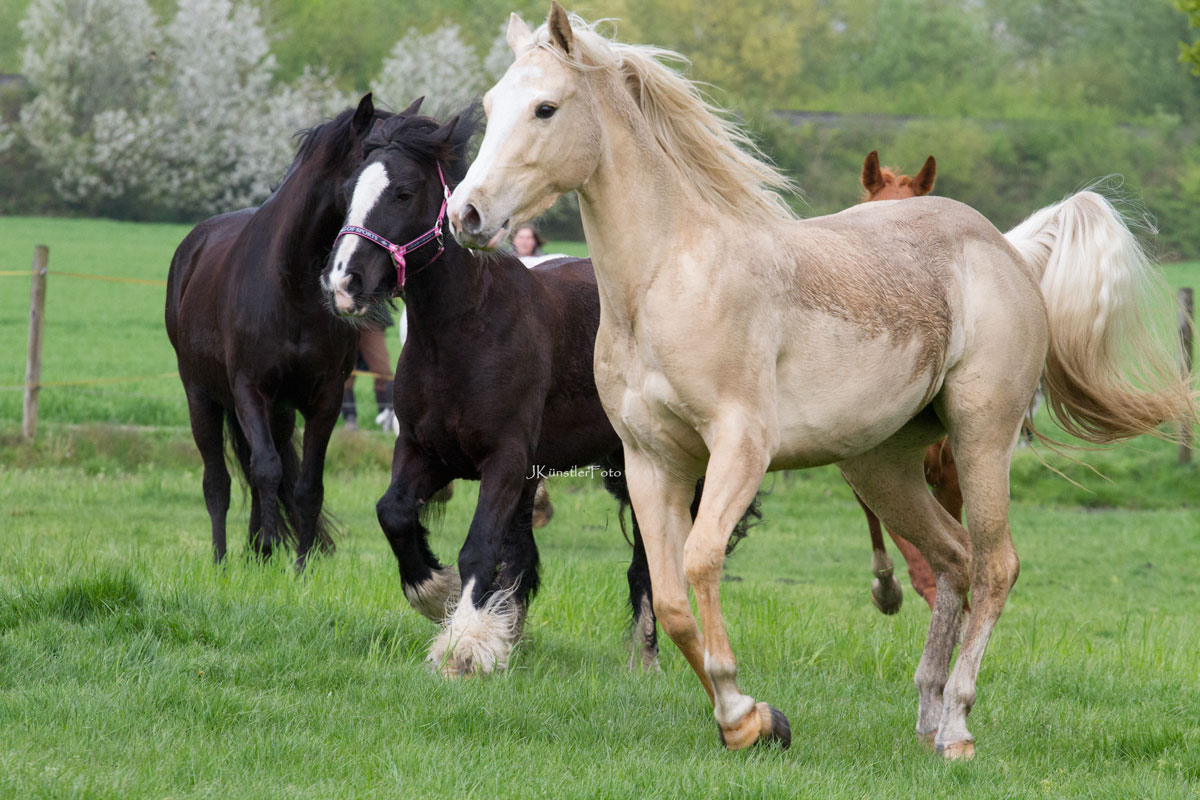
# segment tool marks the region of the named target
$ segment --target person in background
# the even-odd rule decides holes
[[[385,431],[398,435],[399,429],[392,406],[393,386],[392,363],[387,348],[385,326],[365,328],[360,335],[357,370],[375,372],[374,387],[377,409],[376,423]],[[357,419],[354,392],[355,375],[346,381],[343,398],[342,416],[348,429],[357,430]]]
[[[517,227],[511,234],[510,241],[514,253],[527,268],[531,268],[543,262],[558,258],[568,257],[564,253],[546,254],[544,250],[545,241],[533,223],[526,223]]]
[[[511,235],[511,241],[515,254],[523,260],[527,258],[539,258],[544,256],[544,240],[533,223],[524,223],[516,228]],[[527,262],[526,266],[531,266]]]

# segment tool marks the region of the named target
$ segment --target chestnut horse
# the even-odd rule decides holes
[[[903,175],[887,167],[881,167],[877,151],[873,151],[865,158],[860,180],[866,194],[862,202],[905,199],[927,195],[932,191],[936,176],[936,160],[931,154],[915,177]],[[894,575],[894,566],[885,548],[879,519],[856,494],[857,499],[867,518],[872,546],[872,572],[875,578],[870,588],[873,604],[884,614],[893,614],[899,611],[903,598],[901,587]],[[948,441],[944,438],[927,449],[924,461],[925,477],[939,503],[958,521],[962,521],[962,495],[959,487],[957,470]],[[913,588],[933,609],[936,593],[936,583],[928,563],[914,546],[889,528],[889,534],[905,560]]]
[[[791,182],[761,157],[744,131],[705,99],[696,84],[662,62],[683,58],[658,48],[612,42],[553,2],[547,24],[534,33],[514,14],[506,35],[516,59],[484,99],[489,121],[477,157],[450,198],[449,219],[461,242],[488,249],[566,192],[576,190],[601,299],[593,368],[602,405],[623,442],[628,490],[641,525],[658,620],[693,668],[711,701],[723,744],[733,750],[761,741],[791,742],[784,714],[742,692],[719,595],[729,535],[768,471],[835,463],[869,507],[927,557],[938,589],[918,673],[917,736],[948,758],[972,757],[975,743],[967,725],[984,652],[1019,571],[1009,525],[1009,468],[1031,398],[1043,378],[1050,411],[1068,432],[1100,444],[1152,432],[1170,420],[1197,420],[1194,394],[1175,366],[1175,346],[1146,315],[1143,299],[1173,300],[1118,211],[1101,195],[1086,190],[1039,211],[1006,235],[967,205],[937,196],[859,205],[829,216],[798,220],[778,192],[792,189]],[[921,464],[928,446],[950,435],[970,528],[968,532],[926,490]],[[707,486],[695,520],[688,514],[697,477]],[[973,605],[951,673],[968,589]],[[702,626],[698,627],[688,598],[691,586]]]

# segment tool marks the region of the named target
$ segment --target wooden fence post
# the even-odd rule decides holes
[[[1191,287],[1179,288],[1179,332],[1181,348],[1180,355],[1181,368],[1184,376],[1191,378],[1193,366],[1194,325],[1194,293]],[[1190,463],[1192,454],[1192,420],[1187,420],[1182,423],[1178,461],[1181,465]]]
[[[42,341],[48,261],[48,246],[38,244],[35,248],[32,269],[32,277],[29,330],[23,406],[22,435],[27,442],[33,442],[36,436],[41,367]]]

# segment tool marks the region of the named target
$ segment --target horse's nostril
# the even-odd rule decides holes
[[[470,234],[476,234],[480,233],[482,225],[481,217],[479,213],[473,205],[469,204],[464,207],[461,216],[461,220],[464,231]]]
[[[362,281],[360,276],[355,273],[351,273],[348,277],[344,287],[345,292],[352,297],[358,294],[362,287]]]

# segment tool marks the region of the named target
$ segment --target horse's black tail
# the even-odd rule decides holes
[[[299,477],[300,461],[294,442],[290,440],[277,451],[281,462],[281,477],[278,490],[279,518],[279,535],[284,545],[297,549],[300,515],[295,496],[295,487]],[[225,419],[231,450],[240,469],[243,487],[250,485],[250,471],[251,447],[233,411],[226,411]],[[317,517],[315,529],[314,547],[322,552],[331,553],[336,549],[332,533],[336,530],[336,521],[322,508]]]
[[[741,517],[735,525],[726,546],[726,556],[731,555],[736,547],[748,534],[750,529],[763,521],[764,517],[760,502],[767,492],[759,490],[755,495]],[[702,496],[705,479],[701,478],[697,483],[694,498],[690,510],[691,515],[694,520],[698,512]]]
[[[619,501],[618,515],[623,534],[632,547],[633,543],[625,526],[625,510],[631,508],[631,502],[623,473],[623,462],[620,467],[607,468],[604,473],[604,485],[607,491]],[[763,521],[764,517],[760,502],[767,492],[759,490],[736,524],[727,543],[726,556],[731,555],[736,547],[747,535],[750,529]],[[702,477],[697,483],[690,513],[693,521],[697,515],[703,492],[704,480]]]

